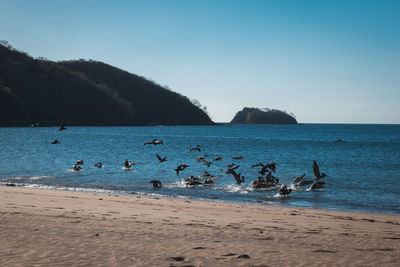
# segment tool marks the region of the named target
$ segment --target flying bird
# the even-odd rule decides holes
[[[161,163],[167,160],[165,155],[163,158],[157,154],[156,155],[156,156],[159,161],[159,163]]]
[[[189,149],[190,152],[195,151],[201,152],[200,146],[201,147],[200,145],[196,145],[196,147],[192,148]]]
[[[326,177],[327,175],[324,173],[321,174],[319,168],[319,167],[316,161],[314,159],[313,162],[313,172],[315,176],[317,181],[322,178]]]
[[[156,146],[157,145],[163,144],[163,141],[160,139],[153,139],[153,140],[149,142],[145,142],[144,145],[147,145],[152,144]]]

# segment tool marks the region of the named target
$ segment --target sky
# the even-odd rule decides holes
[[[51,60],[91,59],[101,61],[152,80],[201,103],[206,107],[214,122],[229,122],[242,107],[274,108],[294,113],[299,122],[308,123],[400,123],[400,1],[372,0],[324,0],[230,1],[153,0],[133,1],[72,0],[61,1],[0,0],[0,40],[6,40],[14,47],[36,57],[44,57]]]

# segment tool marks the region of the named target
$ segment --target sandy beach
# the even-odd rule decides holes
[[[301,266],[339,265],[366,266],[397,266],[400,262],[400,217],[395,215],[355,213],[322,210],[201,201],[196,200],[132,195],[101,194],[80,192],[9,187],[2,186],[0,190],[0,266],[266,266],[280,266],[284,265]]]

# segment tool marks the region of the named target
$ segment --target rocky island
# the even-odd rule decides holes
[[[230,123],[235,124],[298,124],[294,116],[290,115],[285,112],[279,110],[273,109],[264,109],[244,107],[241,111],[237,112],[235,116]]]
[[[81,60],[54,62],[43,58],[34,58],[23,52],[16,50],[5,41],[0,41],[0,126],[22,126],[34,124],[45,126],[65,124],[70,125],[97,125],[106,126],[129,125],[210,125],[214,124],[201,105],[178,93],[172,91],[149,80],[139,76],[98,61],[86,60]]]

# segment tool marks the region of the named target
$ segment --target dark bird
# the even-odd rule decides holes
[[[260,163],[256,163],[258,164],[254,164],[250,167],[252,168],[257,167],[259,166],[263,168],[264,166],[264,164]]]
[[[227,174],[233,174],[234,170],[235,170],[241,166],[239,165],[234,166],[236,167],[228,168],[228,170],[224,173]]]
[[[157,180],[153,180],[149,182],[152,183],[153,187],[156,188],[161,188],[162,186],[162,185],[161,181]]]
[[[204,157],[199,157],[195,160],[198,162],[202,162],[206,161],[206,159],[207,155],[202,156]]]
[[[276,168],[277,164],[273,162],[271,163],[269,163],[265,165],[265,166],[271,170],[271,171],[275,172],[276,170]]]
[[[287,188],[286,184],[282,184],[279,190],[279,194],[283,196],[287,196],[291,193],[292,189],[288,188],[290,189]]]
[[[210,167],[211,164],[212,163],[206,160],[204,163],[204,165],[207,165],[205,166]]]
[[[236,163],[232,163],[227,165],[226,166],[226,167],[231,168],[236,165],[234,164]]]
[[[213,178],[208,178],[204,181],[204,185],[213,185],[214,183],[215,182],[211,179]]]
[[[97,168],[102,168],[103,166],[104,165],[100,162],[97,163],[93,166]]]
[[[274,186],[279,184],[279,179],[271,175],[273,174],[271,172],[267,172],[269,173],[267,174],[265,179],[266,183],[272,186]]]
[[[240,185],[243,181],[244,183],[244,178],[245,177],[241,176],[241,173],[236,173],[234,170],[232,174],[234,178],[235,179],[237,184]]]
[[[160,139],[153,139],[153,140],[149,142],[145,142],[144,145],[150,145],[148,144],[158,145],[163,144],[163,141]]]
[[[202,174],[201,174],[199,178],[202,179],[204,179],[212,177],[212,175],[206,171]]]
[[[192,186],[199,185],[203,184],[199,181],[199,178],[192,176],[190,176],[190,178],[185,179],[185,184],[188,186]]]
[[[68,129],[65,127],[65,126],[64,122],[60,127],[59,129],[60,131]]]
[[[124,163],[126,169],[130,169],[130,168],[137,163],[134,162],[129,162],[127,158]]]
[[[192,148],[189,149],[190,152],[195,151],[201,152],[199,151],[201,151],[200,147],[202,147],[200,145],[196,145],[196,147]]]
[[[293,185],[296,186],[301,186],[308,185],[313,183],[313,181],[309,180],[304,180],[304,178],[306,174],[304,174],[298,177],[294,177],[293,180]]]
[[[276,165],[278,164],[274,163],[269,163],[267,164],[262,166],[262,168],[258,173],[262,175],[265,175],[268,170],[269,169],[274,172],[276,171]]]
[[[342,139],[338,139],[333,143],[339,143],[344,141]]]
[[[258,177],[258,180],[253,181],[251,185],[254,189],[268,188],[272,186],[268,184],[263,177]]]
[[[315,176],[317,181],[322,178],[326,177],[327,175],[324,173],[321,174],[319,168],[319,167],[316,161],[314,159],[313,164],[313,172]]]
[[[220,154],[219,156],[213,159],[213,161],[219,161],[223,159],[223,158]]]
[[[76,163],[76,165],[84,165],[84,164],[83,160],[77,160]]]
[[[239,156],[233,157],[233,159],[238,160],[240,160],[244,158],[245,157],[241,155]]]
[[[73,170],[75,171],[79,171],[83,168],[82,167],[76,164],[73,165]]]
[[[40,127],[40,123],[37,122],[33,124],[32,123],[31,127]]]
[[[177,176],[179,176],[179,172],[184,170],[185,168],[189,167],[187,164],[183,163],[178,166],[177,167],[175,170],[177,174]]]
[[[312,183],[312,185],[306,190],[309,191],[315,189],[320,189],[324,187],[322,186],[326,183],[324,182],[316,181]]]
[[[53,141],[52,140],[51,144],[59,144],[60,143],[57,139]]]
[[[167,160],[166,157],[165,155],[162,159],[161,157],[161,155],[160,157],[157,153],[156,156],[159,161],[159,163],[161,163]]]

